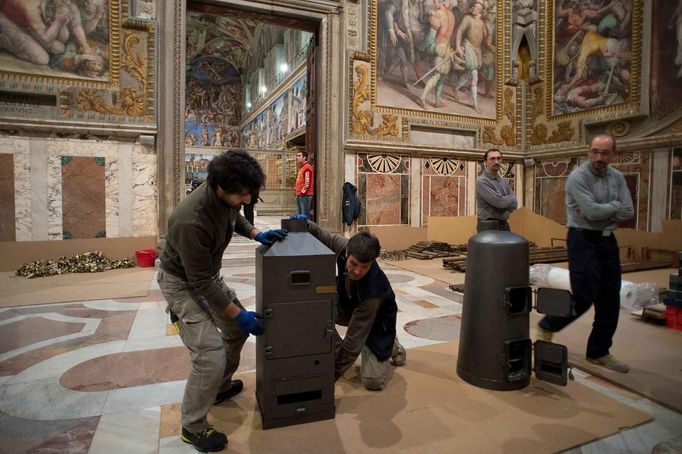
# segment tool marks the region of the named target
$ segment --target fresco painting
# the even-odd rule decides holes
[[[0,68],[7,72],[56,77],[108,80],[110,47],[109,38],[109,0],[2,0],[0,4]]]
[[[426,0],[378,0],[376,27],[377,45],[376,51],[377,105],[382,106],[445,114],[491,118],[495,118],[497,35],[496,25],[498,4],[496,0]]]
[[[630,101],[633,77],[632,54],[632,37],[634,0],[554,0],[553,88],[552,115],[559,115],[626,103]]]
[[[682,0],[654,0],[652,6],[651,76],[650,83],[651,116],[660,119],[676,110],[682,103],[682,91],[680,87],[682,83]]]
[[[185,144],[191,146],[212,146],[216,147],[238,146],[240,138],[238,125],[240,118],[240,108],[239,101],[240,85],[239,72],[230,62],[220,56],[202,55],[194,60],[187,71],[186,78],[185,127]]]

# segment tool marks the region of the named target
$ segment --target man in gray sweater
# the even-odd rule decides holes
[[[588,155],[589,160],[573,170],[569,176],[566,185],[566,203],[568,232],[567,237],[568,257],[574,313],[572,317],[545,316],[539,323],[539,338],[551,342],[553,333],[561,330],[584,313],[594,304],[595,310],[594,321],[587,345],[586,356],[588,361],[625,374],[630,370],[627,364],[614,358],[609,352],[618,322],[620,306],[621,271],[618,245],[614,233],[618,222],[632,218],[634,213],[632,199],[623,174],[609,166],[616,153],[615,139],[608,135],[597,135],[592,141]]]
[[[485,152],[484,159],[486,170],[476,179],[476,198],[478,223],[476,231],[481,232],[481,225],[480,221],[497,221],[497,230],[510,231],[508,220],[510,215],[517,207],[517,202],[516,197],[505,178],[498,174],[501,167],[502,157],[500,150],[493,148]]]
[[[235,232],[266,245],[283,238],[288,233],[284,230],[259,231],[240,214],[241,207],[250,203],[252,198],[264,186],[265,176],[258,162],[245,152],[228,152],[217,156],[209,163],[207,181],[192,192],[180,203],[169,218],[165,246],[160,256],[159,284],[170,311],[177,316],[180,337],[190,351],[191,366],[182,402],[182,440],[202,452],[221,451],[227,443],[227,437],[208,424],[207,413],[213,405],[236,395],[244,388],[241,380],[231,380],[238,367],[242,348],[249,334],[258,335],[263,333],[263,328],[255,313],[244,309],[233,290],[227,286],[220,275],[223,254]]]

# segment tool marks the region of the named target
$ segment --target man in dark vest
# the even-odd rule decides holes
[[[309,232],[325,245],[337,254],[337,292],[338,298],[336,324],[349,327],[343,340],[337,335],[335,363],[335,376],[337,380],[351,367],[359,355],[361,355],[361,377],[363,385],[370,390],[382,390],[391,378],[391,364],[398,366],[405,365],[406,353],[396,337],[396,325],[397,307],[394,294],[390,283],[376,261],[380,251],[380,245],[377,237],[367,232],[361,232],[349,239],[339,235],[331,234],[309,220]]]

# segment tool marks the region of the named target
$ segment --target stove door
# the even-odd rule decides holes
[[[314,355],[331,352],[335,329],[332,314],[332,298],[328,299],[302,302],[276,303],[271,305],[265,313],[265,351],[267,359],[278,359],[297,356]]]

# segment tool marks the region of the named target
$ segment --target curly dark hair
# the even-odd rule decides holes
[[[264,186],[266,177],[259,163],[245,151],[227,151],[215,157],[209,162],[207,180],[210,187],[215,191],[219,187],[227,193],[241,193],[245,190],[252,194],[257,193]]]
[[[377,237],[367,231],[362,231],[351,237],[347,244],[347,256],[353,255],[360,263],[367,263],[373,261],[379,256],[381,247]]]

